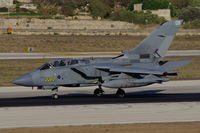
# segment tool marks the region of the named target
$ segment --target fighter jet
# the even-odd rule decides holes
[[[20,77],[13,81],[14,84],[22,86],[35,87],[39,89],[48,90],[53,90],[52,98],[57,99],[58,97],[57,91],[59,87],[73,87],[94,86],[98,86],[98,88],[94,90],[94,96],[100,97],[104,95],[104,91],[102,87],[112,88],[116,89],[116,96],[120,98],[125,97],[125,93],[124,88],[130,88],[139,87],[151,85],[157,83],[161,83],[169,81],[169,76],[175,76],[178,74],[174,70],[190,63],[190,61],[162,61],[169,47],[182,23],[182,20],[174,20],[163,23],[159,26],[147,37],[136,47],[132,49],[127,51],[123,51],[121,55],[117,57],[113,58],[105,59],[61,59],[50,61],[46,63],[37,69]]]

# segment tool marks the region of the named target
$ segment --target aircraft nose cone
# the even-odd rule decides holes
[[[32,86],[33,82],[32,81],[31,75],[30,74],[26,74],[22,76],[11,82],[14,84],[24,86]]]

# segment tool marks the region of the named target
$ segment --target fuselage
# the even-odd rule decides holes
[[[50,61],[39,68],[35,70],[20,77],[14,81],[13,82],[18,85],[34,87],[38,87],[44,89],[51,89],[55,87],[64,86],[68,87],[69,85],[70,87],[87,86],[98,85],[100,78],[104,77],[107,78],[119,78],[120,73],[112,73],[105,71],[107,66],[108,69],[111,66],[131,66],[135,63],[136,63],[140,62],[136,60],[124,59],[60,59],[58,60]],[[136,84],[129,87],[148,85],[146,84],[142,84],[136,85]],[[104,70],[100,69],[96,69],[103,66]]]

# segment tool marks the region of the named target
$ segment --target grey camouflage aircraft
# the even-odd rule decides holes
[[[48,62],[37,69],[20,77],[13,81],[14,84],[24,86],[32,87],[36,87],[39,89],[50,90],[54,91],[53,92],[52,98],[57,99],[58,97],[58,87],[70,87],[93,86],[98,86],[98,88],[94,90],[94,95],[99,97],[103,96],[104,92],[102,87],[112,88],[117,89],[116,96],[119,97],[124,97],[126,92],[122,89],[124,88],[140,87],[150,85],[156,83],[160,83],[169,81],[169,76],[176,76],[177,72],[173,71],[178,68],[186,65],[190,63],[190,61],[162,61],[170,45],[182,23],[182,20],[176,20],[174,21],[169,21],[162,24],[158,27],[146,38],[135,48],[128,51],[123,51],[121,55],[117,57],[110,59],[60,59]]]

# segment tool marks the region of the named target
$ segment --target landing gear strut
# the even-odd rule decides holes
[[[116,93],[116,97],[120,98],[124,98],[125,96],[125,91],[123,89],[119,88]]]
[[[94,92],[94,96],[98,97],[102,97],[104,93],[104,91],[100,85],[99,88],[95,89]]]
[[[59,97],[57,93],[58,93],[58,88],[54,88],[53,90],[52,88],[53,94],[52,95],[52,99],[58,99],[58,97]]]

